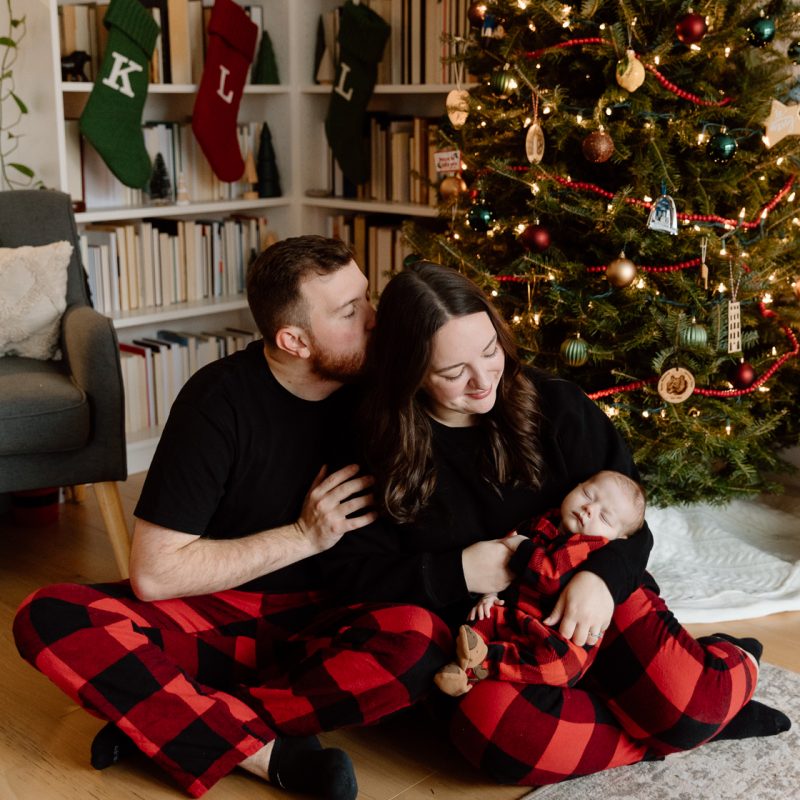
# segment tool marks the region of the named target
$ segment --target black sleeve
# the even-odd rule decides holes
[[[554,396],[550,403],[556,446],[561,455],[565,469],[572,479],[573,486],[601,470],[612,470],[620,472],[638,481],[639,476],[628,447],[605,413],[574,384],[556,379],[549,381],[549,390]],[[578,571],[587,570],[597,575],[605,582],[616,604],[624,601],[642,582],[654,539],[646,522],[639,531],[629,538],[615,540],[591,554]]]
[[[438,552],[408,552],[402,547],[403,530],[382,520],[359,530],[345,534],[338,544],[321,556],[321,563],[326,583],[346,601],[402,602],[415,604],[437,611],[459,602],[468,601],[470,596],[464,578],[460,549]]]
[[[169,529],[196,535],[203,535],[220,502],[233,458],[232,412],[225,403],[216,403],[211,414],[202,392],[192,391],[199,381],[195,380],[192,385],[187,384],[174,402],[146,477],[140,497],[134,511],[136,517]]]

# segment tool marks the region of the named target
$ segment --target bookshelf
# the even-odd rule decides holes
[[[238,122],[268,122],[282,182],[283,196],[250,200],[239,197],[193,201],[186,205],[151,205],[140,201],[99,207],[90,202],[75,216],[80,233],[95,225],[137,224],[142,220],[199,220],[243,214],[267,217],[269,229],[280,238],[307,232],[329,233],[332,215],[377,215],[384,224],[397,225],[408,217],[436,217],[436,209],[427,204],[388,202],[320,195],[331,188],[330,159],[323,129],[331,87],[314,83],[314,52],[319,18],[341,4],[335,0],[236,0],[242,5],[259,6],[276,55],[281,83],[277,85],[246,85],[239,112]],[[92,81],[61,81],[60,66],[59,6],[87,5],[90,0],[16,0],[24,5],[29,33],[18,60],[19,93],[27,99],[36,131],[21,141],[19,160],[34,167],[43,184],[66,191],[74,184],[74,150],[70,150],[70,121],[79,118],[93,87]],[[160,305],[141,305],[135,309],[108,311],[122,343],[153,335],[159,330],[170,327],[190,334],[228,327],[241,328],[254,327],[243,294]],[[439,80],[431,83],[378,83],[368,111],[436,118],[444,114],[444,98],[454,84]],[[197,84],[150,82],[142,121],[184,122],[190,118]],[[160,424],[128,435],[129,471],[146,470],[160,434]],[[399,14],[400,4],[422,4],[420,0],[372,0],[370,5],[387,18]],[[388,63],[382,69],[384,78],[391,72]]]

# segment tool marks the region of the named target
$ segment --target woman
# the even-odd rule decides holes
[[[397,524],[377,526],[346,536],[331,553],[327,569],[350,598],[413,602],[438,612],[454,629],[464,621],[476,594],[501,591],[510,584],[509,551],[499,540],[519,523],[556,506],[573,486],[601,470],[614,470],[638,479],[629,452],[603,412],[572,383],[521,367],[510,330],[478,287],[455,270],[421,261],[392,280],[383,293],[371,343],[369,388],[362,412],[367,461],[376,478],[375,492],[385,516]],[[450,717],[451,739],[469,760],[503,782],[535,786],[692,748],[712,738],[775,733],[789,722],[784,716],[753,701],[761,646],[757,641],[717,635],[695,641],[670,614],[644,570],[652,539],[646,524],[634,537],[613,541],[593,553],[564,590],[544,622],[578,645],[597,645],[600,649],[588,675],[572,688],[482,680],[456,702]]]

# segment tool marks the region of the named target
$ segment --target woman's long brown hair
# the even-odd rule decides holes
[[[436,486],[431,420],[425,408],[421,386],[430,368],[433,337],[449,319],[481,312],[487,313],[496,331],[499,345],[505,353],[505,365],[493,409],[479,420],[487,430],[489,446],[480,469],[484,479],[495,488],[508,484],[541,486],[542,459],[539,449],[539,410],[536,389],[522,371],[512,332],[480,288],[452,268],[421,261],[394,277],[385,288],[379,304],[376,326],[371,338],[368,366],[367,393],[361,414],[367,462],[376,479],[376,497],[385,512],[399,522],[412,522],[429,502]]]

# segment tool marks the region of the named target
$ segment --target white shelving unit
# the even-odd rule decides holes
[[[401,217],[436,217],[436,209],[412,204],[380,203],[306,195],[307,191],[327,186],[328,160],[324,126],[331,86],[313,85],[313,56],[319,15],[342,4],[336,0],[247,0],[263,7],[265,26],[270,33],[282,83],[278,86],[246,86],[238,120],[269,122],[284,194],[281,198],[194,203],[187,206],[155,206],[91,209],[75,215],[79,227],[89,223],[136,220],[146,217],[200,218],[258,211],[267,214],[270,228],[281,238],[310,232],[325,232],[328,214],[346,212],[395,214]],[[78,119],[94,84],[61,82],[57,7],[79,0],[15,0],[23,6],[29,30],[17,66],[19,92],[28,103],[34,124],[20,149],[19,160],[34,167],[38,177],[48,186],[67,191],[67,151],[64,119]],[[185,331],[253,324],[243,295],[114,314],[112,318],[122,341],[154,333],[156,329],[178,322]],[[451,85],[378,85],[369,108],[397,113],[437,116],[444,112],[444,98]],[[142,120],[188,120],[197,88],[193,85],[150,84]],[[161,430],[157,427],[128,437],[129,471],[134,472],[147,469]]]

